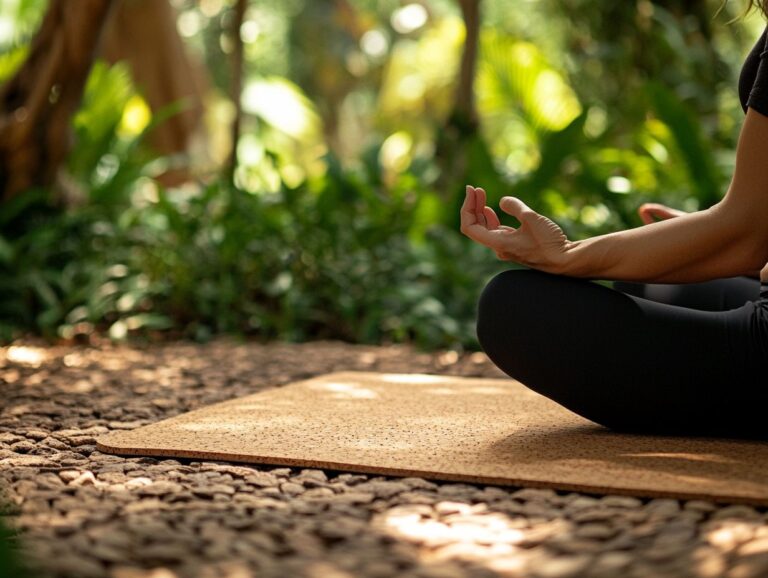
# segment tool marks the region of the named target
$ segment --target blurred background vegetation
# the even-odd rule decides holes
[[[410,342],[424,348],[478,349],[474,329],[475,301],[487,279],[511,265],[458,232],[458,211],[467,182],[487,189],[491,205],[511,193],[558,222],[572,240],[642,225],[635,212],[641,202],[656,201],[690,211],[706,208],[723,196],[732,171],[742,113],[736,87],[741,63],[766,24],[756,12],[739,19],[745,3],[708,0],[269,0],[5,0],[0,5],[0,342],[35,333],[56,340],[93,343],[103,339],[207,338],[220,333],[293,341],[332,338],[365,343]]]

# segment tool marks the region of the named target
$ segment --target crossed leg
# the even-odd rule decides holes
[[[717,279],[705,282],[685,284],[657,284],[614,281],[613,288],[626,293],[661,303],[664,303],[708,311],[724,311],[740,307],[746,302],[758,299],[760,292],[760,281],[746,276],[739,276],[729,278]]]
[[[585,418],[612,429],[631,432],[768,437],[768,426],[762,416],[768,404],[768,391],[753,376],[758,375],[768,347],[768,326],[752,300],[729,310],[709,311],[654,301],[589,281],[531,270],[507,270],[494,277],[484,289],[478,303],[477,334],[481,345],[493,362],[508,375]]]

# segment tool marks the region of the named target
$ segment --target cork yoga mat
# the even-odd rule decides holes
[[[544,488],[574,491],[768,505],[768,443],[754,440],[700,437],[650,436],[614,431],[590,421],[513,380],[468,378],[419,374],[395,374],[339,371],[205,407],[134,430],[113,432],[97,439],[99,451],[124,455],[162,456],[310,467],[397,476],[416,476],[437,480]]]

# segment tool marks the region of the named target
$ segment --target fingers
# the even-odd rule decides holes
[[[476,188],[467,184],[465,199],[461,209],[462,227],[471,225],[478,224],[484,227],[489,227],[489,219],[487,215],[486,210],[491,208],[485,206],[486,200],[486,194],[483,188]],[[496,228],[500,223],[491,209],[492,214],[490,223],[496,223],[489,228]]]
[[[494,210],[490,207],[486,206],[483,210],[485,218],[486,218],[487,228],[492,229],[497,229],[500,225],[500,221]]]
[[[475,210],[475,199],[474,188],[468,185],[466,188],[466,196],[460,212],[461,228],[462,233],[468,235],[467,228],[477,223],[477,218]]]
[[[468,237],[495,250],[500,250],[503,242],[501,233],[515,232],[514,228],[501,225],[498,217],[492,209],[484,205],[486,199],[485,190],[467,185],[466,190],[466,196],[461,208],[461,232]]]
[[[486,246],[495,250],[501,250],[503,246],[502,244],[501,231],[495,230],[490,230],[485,227],[478,224],[474,224],[466,228],[465,234],[470,238]]]
[[[475,209],[477,216],[477,222],[482,225],[488,227],[488,224],[485,213],[485,210],[487,199],[485,190],[481,188],[475,188],[474,190],[476,195],[475,204]]]
[[[476,201],[475,188],[470,185],[466,185],[466,191],[465,204],[468,210],[475,211]]]

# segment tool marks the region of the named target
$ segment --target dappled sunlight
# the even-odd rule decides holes
[[[146,129],[151,121],[152,113],[146,101],[140,95],[133,95],[128,101],[122,115],[119,127],[120,134],[124,136],[136,136]]]
[[[407,168],[411,162],[412,158],[412,151],[414,143],[411,135],[404,131],[399,131],[390,135],[382,144],[379,154],[379,160],[383,168],[394,174],[401,172]]]
[[[87,366],[87,361],[86,357],[78,352],[74,352],[66,355],[62,358],[63,364],[67,367],[82,367]]]
[[[525,541],[533,537],[537,540],[569,530],[569,524],[564,520],[554,520],[528,528],[525,518],[512,518],[504,513],[488,511],[486,503],[473,504],[445,501],[434,504],[438,514],[428,515],[417,506],[396,506],[376,516],[372,523],[375,528],[389,535],[422,546],[420,556],[423,560],[434,561],[457,559],[470,560],[500,572],[520,570],[526,566]]]
[[[632,457],[644,457],[680,459],[690,460],[703,462],[722,463],[731,463],[736,464],[740,462],[734,459],[730,459],[721,455],[709,453],[670,452],[640,452],[638,453],[624,453],[623,456]]]
[[[424,374],[384,374],[379,377],[380,381],[395,383],[410,384],[441,383],[445,381],[446,377]]]
[[[762,520],[746,520],[724,519],[719,521],[714,529],[705,529],[702,533],[702,540],[714,547],[724,551],[732,551],[741,544],[750,540],[755,536],[757,531],[763,537],[768,536],[768,527],[765,527]],[[762,548],[768,552],[768,543],[763,543]],[[759,548],[759,542],[755,547]]]
[[[393,28],[402,34],[408,34],[420,28],[426,24],[429,16],[425,7],[417,3],[410,3],[398,9],[393,12],[390,20]]]
[[[29,346],[11,346],[6,350],[5,357],[8,361],[21,365],[33,367],[39,367],[47,358],[46,350],[42,348]]]
[[[354,384],[335,382],[329,382],[325,383],[310,384],[308,388],[315,390],[326,390],[335,393],[331,397],[338,398],[363,399],[373,399],[378,397],[377,393],[370,389],[364,388]]]
[[[283,78],[272,77],[254,79],[247,84],[242,96],[242,104],[245,111],[258,116],[276,128],[296,139],[316,139],[320,129],[320,120],[312,104],[295,84]]]

